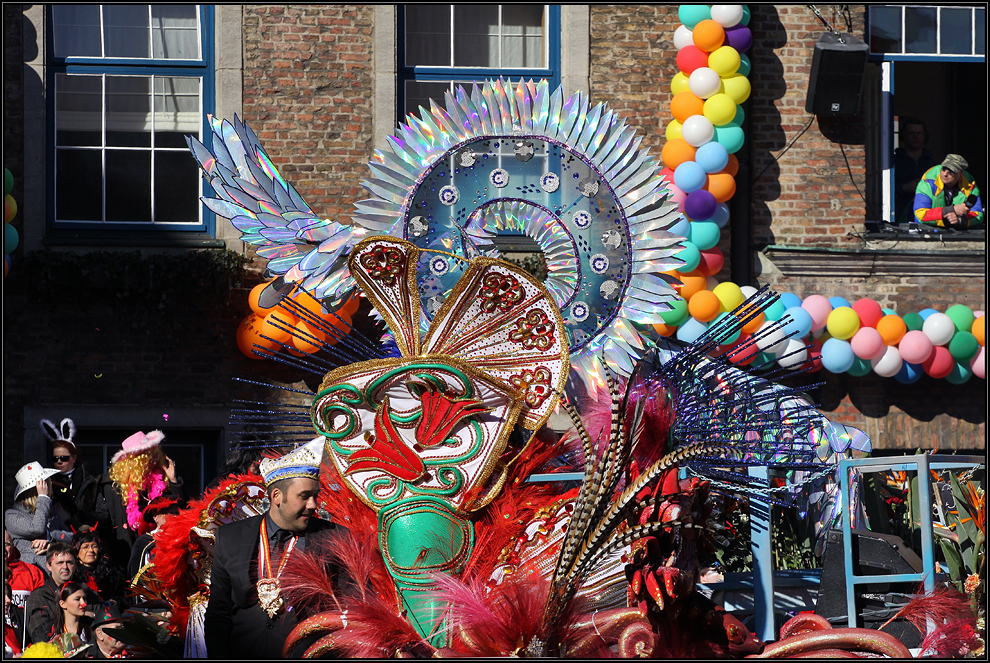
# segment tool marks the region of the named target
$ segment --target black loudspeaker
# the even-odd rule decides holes
[[[922,561],[915,552],[906,546],[900,537],[866,530],[852,530],[853,573],[858,576],[922,573]],[[843,533],[841,529],[833,529],[828,533],[823,558],[823,569],[815,613],[828,619],[847,616],[847,606],[843,548]],[[858,584],[855,596],[857,612],[860,616],[858,627],[877,629],[898,611],[909,599],[901,595],[915,592],[920,582],[892,584],[884,580],[874,583]],[[885,627],[883,631],[899,638],[908,648],[917,647],[923,637],[909,622],[898,620]],[[842,619],[831,621],[835,628],[852,626]]]
[[[820,116],[834,116],[855,115],[859,110],[861,93],[868,56],[869,46],[864,42],[851,34],[827,32],[820,37],[815,46],[805,110]]]

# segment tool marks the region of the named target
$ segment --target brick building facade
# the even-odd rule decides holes
[[[208,445],[199,460],[188,460],[208,482],[232,439],[228,424],[232,399],[265,400],[274,396],[230,379],[241,376],[263,382],[314,387],[314,381],[286,367],[245,358],[234,345],[237,323],[247,313],[246,293],[260,278],[260,265],[227,221],[218,218],[211,238],[167,244],[54,240],[49,228],[43,180],[53,176],[45,164],[45,87],[52,70],[46,47],[46,5],[4,5],[4,163],[14,174],[21,246],[15,251],[4,295],[4,400],[5,484],[23,462],[48,458],[37,420],[75,416],[82,441],[107,449],[135,430],[161,427],[175,444]],[[820,119],[804,111],[813,47],[825,28],[807,6],[752,5],[752,94],[747,104],[747,145],[743,150],[732,227],[724,230],[720,246],[728,259],[719,279],[774,287],[804,297],[814,293],[854,300],[867,295],[901,312],[961,303],[985,309],[985,242],[910,241],[869,234],[868,183],[873,141],[870,125],[871,79],[868,75],[863,112],[851,120]],[[346,221],[360,198],[369,158],[398,119],[396,9],[390,6],[315,6],[249,5],[215,7],[213,62],[218,117],[238,115],[250,123],[283,174],[320,215]],[[595,101],[606,101],[644,136],[644,143],[658,159],[669,114],[670,80],[677,71],[672,35],[679,24],[676,5],[591,5],[560,8],[560,80],[567,94],[584,88]],[[813,393],[827,414],[868,431],[878,449],[985,449],[986,385],[978,378],[957,386],[925,377],[910,386],[874,376],[859,378],[822,372],[795,379],[825,383]],[[865,6],[852,5],[852,33],[864,36]]]

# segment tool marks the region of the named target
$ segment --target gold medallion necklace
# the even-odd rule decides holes
[[[263,518],[261,522],[258,569],[259,579],[256,584],[260,606],[272,619],[284,603],[280,595],[280,576],[299,538],[295,535],[283,554],[276,574],[272,573],[270,544],[267,533],[267,518]]]

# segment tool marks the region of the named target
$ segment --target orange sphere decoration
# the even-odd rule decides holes
[[[738,158],[733,154],[729,154],[729,158],[728,165],[719,173],[725,173],[733,177],[737,174],[739,169],[739,165]]]
[[[670,337],[676,332],[677,326],[670,326],[663,323],[652,324],[655,330],[660,336],[666,337]]]
[[[721,203],[730,200],[736,191],[736,183],[734,177],[725,173],[708,174],[708,181],[706,189],[714,196],[716,201]]]
[[[691,316],[702,322],[707,322],[712,320],[721,312],[720,302],[718,298],[712,291],[705,290],[696,293],[689,301],[688,307]]]
[[[299,290],[293,299],[294,305],[290,311],[300,307],[310,315],[320,317],[325,314],[321,301],[313,297],[308,291]],[[297,317],[304,320],[308,318],[305,314]]]
[[[261,328],[260,333],[278,342],[285,343],[289,343],[291,338],[291,333],[284,328],[291,328],[297,323],[297,319],[280,308],[276,308],[265,316]]]
[[[292,346],[299,351],[306,354],[312,354],[318,351],[322,347],[321,342],[329,342],[329,335],[325,332],[310,324],[304,321],[299,321],[295,326],[295,333],[292,334]],[[335,337],[331,344],[336,342]]]
[[[709,19],[698,22],[692,31],[692,35],[694,43],[698,48],[705,52],[710,53],[723,45],[725,40],[725,29],[716,21]]]
[[[262,317],[270,313],[272,309],[266,309],[261,307],[258,300],[263,290],[267,287],[268,283],[267,282],[256,285],[250,292],[248,298],[248,303],[253,313]]]
[[[664,165],[672,170],[684,162],[694,160],[696,152],[696,148],[692,146],[683,139],[671,139],[666,142],[661,152],[661,157]]]
[[[980,346],[985,346],[986,322],[986,316],[984,315],[975,319],[971,328],[971,332],[976,338]]]
[[[674,95],[670,103],[670,109],[672,114],[676,120],[682,123],[691,116],[703,114],[704,106],[704,101],[689,91],[683,91]]]
[[[896,345],[908,330],[905,322],[899,315],[889,314],[882,317],[876,324],[876,329],[880,334],[884,343],[890,346]]]
[[[275,343],[259,337],[264,322],[264,318],[252,313],[244,318],[238,328],[236,336],[236,340],[238,347],[242,353],[249,358],[254,359],[260,359],[263,358],[253,352],[255,343],[267,349],[272,349],[276,347]]]
[[[765,314],[761,312],[754,318],[742,327],[742,332],[749,334],[756,332],[765,321]]]
[[[696,270],[683,274],[678,274],[682,284],[680,289],[680,293],[683,298],[689,301],[697,293],[706,290],[706,277]]]

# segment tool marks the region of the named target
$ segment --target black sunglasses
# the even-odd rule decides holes
[[[70,455],[63,455],[59,456],[53,456],[53,462],[58,463],[66,463],[70,461],[71,457]]]

